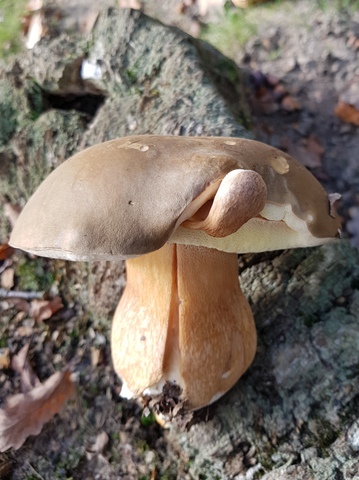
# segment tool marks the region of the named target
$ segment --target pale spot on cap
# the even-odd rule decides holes
[[[282,156],[274,156],[270,161],[272,168],[280,175],[288,173],[289,169],[289,165],[287,160]]]
[[[131,149],[138,150],[142,152],[148,151],[149,147],[148,145],[136,142],[135,142],[128,141],[118,146],[117,148],[127,149]]]

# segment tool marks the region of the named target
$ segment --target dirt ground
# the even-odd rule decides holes
[[[231,35],[221,50],[248,72],[248,93],[252,116],[252,129],[255,138],[287,151],[308,167],[330,193],[341,193],[339,211],[343,219],[343,235],[359,246],[359,11],[338,9],[328,2],[302,0],[277,2],[271,6],[256,7],[246,13],[245,21],[252,27],[244,41],[233,35],[233,25],[242,28],[231,12],[211,11],[198,21],[198,5],[177,1],[168,2],[166,10],[159,10],[159,2],[145,2],[144,11],[153,14],[163,22],[180,26],[193,34],[198,34],[207,18],[220,22]],[[61,365],[75,356],[81,364],[81,374],[77,380],[81,394],[58,416],[44,427],[40,435],[29,439],[19,451],[0,454],[0,478],[29,479],[108,479],[190,479],[188,472],[189,458],[182,458],[173,462],[176,453],[167,451],[164,432],[154,419],[143,416],[140,408],[133,402],[119,401],[120,382],[112,371],[108,342],[109,326],[105,318],[99,319],[97,324],[77,323],[82,314],[81,306],[72,302],[76,287],[75,283],[68,287],[68,308],[50,319],[46,326],[29,324],[27,329],[33,333],[30,351],[32,363],[41,381],[47,378]],[[61,0],[52,3],[56,11],[61,10],[62,14],[58,28],[71,30],[79,27],[84,19],[90,20],[88,8],[113,5],[111,0],[77,2]],[[9,369],[0,369],[1,401],[19,389],[19,378]],[[11,353],[17,352],[24,343],[15,320],[5,333]],[[38,259],[35,268],[46,279],[44,285],[35,285],[34,290],[51,288],[53,277],[48,262]],[[346,109],[339,117],[335,112],[339,99],[358,110],[355,124],[344,120],[352,118]],[[58,284],[63,284],[70,269],[76,268],[58,260],[56,267]],[[101,432],[107,432],[109,443],[101,450],[93,453],[92,447]],[[203,35],[221,45],[216,28]],[[97,265],[89,275],[107,275]],[[77,278],[79,283],[85,274],[78,266]],[[20,255],[11,260],[17,265],[23,262]],[[33,274],[24,267],[21,271],[29,277]]]

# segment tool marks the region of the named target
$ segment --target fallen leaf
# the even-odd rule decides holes
[[[351,105],[357,109],[358,111],[359,109],[359,78],[357,77],[352,81],[340,95],[340,99],[345,103]]]
[[[30,303],[25,300],[21,298],[17,298],[15,297],[13,298],[7,298],[6,301],[8,304],[15,308],[20,312],[23,312],[27,314],[30,310]]]
[[[82,35],[86,35],[92,32],[97,20],[100,13],[100,10],[89,9],[86,13],[84,13],[79,21],[79,31]]]
[[[359,110],[354,106],[346,103],[342,100],[340,98],[335,108],[335,113],[338,118],[345,122],[355,124],[353,125],[359,126]]]
[[[11,478],[10,475],[12,474],[13,468],[13,463],[11,459],[5,458],[1,458],[0,461],[0,479],[6,479]]]
[[[86,456],[88,460],[90,460],[97,454],[102,453],[102,452],[108,443],[109,441],[109,437],[108,435],[105,431],[101,431],[97,436],[94,444],[86,448]]]
[[[6,243],[0,245],[0,260],[4,260],[8,258],[13,254],[15,250]]]
[[[30,337],[34,332],[33,326],[29,325],[23,325],[16,329],[16,333],[18,337],[22,338],[26,337]]]
[[[216,14],[222,10],[225,4],[225,0],[197,0],[197,4],[198,10],[200,16],[203,17],[207,15]]]
[[[0,369],[5,369],[9,368],[10,364],[10,355],[9,348],[0,348]]]
[[[236,7],[241,8],[247,8],[256,5],[256,4],[260,4],[268,2],[268,0],[232,0],[232,2]]]
[[[102,350],[99,349],[94,347],[91,347],[91,365],[94,367],[98,366],[102,360],[103,358],[103,354]]]
[[[349,32],[347,42],[347,46],[356,50],[359,49],[359,39],[355,33],[353,32]]]
[[[280,103],[281,104],[281,108],[288,112],[291,112],[301,110],[301,106],[297,99],[290,95],[285,95],[282,99]]]
[[[1,287],[7,290],[10,290],[14,285],[14,275],[15,273],[13,268],[7,268],[1,273],[0,284],[1,282]]]
[[[21,388],[21,392],[24,393],[31,391],[34,388],[40,385],[41,383],[37,376],[34,372],[28,360],[28,353],[30,345],[29,341],[17,354],[12,357],[11,366],[13,370],[20,374]]]
[[[141,9],[142,4],[141,0],[118,0],[118,4],[119,8],[125,8],[138,9],[136,10]]]
[[[26,48],[31,49],[40,41],[44,34],[43,21],[43,16],[41,12],[34,12],[31,16],[29,23],[26,41]]]
[[[63,372],[57,372],[50,377],[42,384],[34,388],[29,392],[14,395],[8,398],[5,407],[0,410],[0,452],[4,452],[10,448],[19,449],[30,435],[38,435],[42,429],[44,424],[50,420],[54,415],[60,411],[66,401],[75,395],[75,386],[71,379],[70,371],[66,370]]]
[[[254,93],[250,100],[254,111],[258,110],[266,114],[270,114],[276,112],[280,108],[289,112],[293,112],[301,109],[301,106],[296,98],[292,96],[285,85],[276,77],[271,74],[265,74],[260,71],[253,71],[250,77]]]
[[[312,134],[311,133],[306,140],[306,145],[308,150],[319,157],[320,157],[324,154],[325,150],[320,141],[318,137]]]
[[[62,301],[60,297],[56,296],[53,300],[35,300],[31,301],[30,308],[30,314],[32,318],[39,322],[49,319],[55,313],[63,307]]]
[[[10,223],[12,229],[13,229],[19,216],[21,212],[21,208],[19,205],[10,203],[11,202],[6,202],[8,203],[5,203],[3,208],[4,212],[4,214],[8,219]]]
[[[28,0],[28,1],[26,5],[26,9],[29,11],[33,11],[31,12],[38,10],[42,8],[43,4],[43,0]]]
[[[28,49],[32,49],[41,39],[45,33],[44,23],[43,6],[43,0],[29,0],[26,5],[27,14],[24,17],[22,22],[25,36],[26,40],[25,44]]]
[[[355,77],[346,87],[341,93],[337,104],[335,108],[335,114],[342,120],[348,123],[351,123],[359,127],[359,77]]]
[[[300,163],[306,167],[311,168],[319,168],[322,164],[322,157],[324,150],[318,138],[314,135],[310,135],[309,137],[302,139],[297,143],[295,144],[288,138],[282,138],[282,148],[288,152],[292,156],[297,159]]]

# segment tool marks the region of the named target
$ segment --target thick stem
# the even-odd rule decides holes
[[[127,261],[127,287],[115,314],[112,332],[112,354],[116,371],[135,395],[140,395],[144,392],[157,393],[167,381],[178,384],[182,390],[182,398],[188,402],[189,408],[199,408],[214,401],[230,389],[252,362],[256,348],[256,331],[251,310],[239,286],[236,254],[225,253],[207,248],[179,245],[168,245],[149,255]]]

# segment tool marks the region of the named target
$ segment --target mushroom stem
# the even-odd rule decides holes
[[[256,348],[256,331],[251,309],[240,288],[238,277],[237,255],[206,248],[171,244],[147,255],[127,261],[127,286],[115,313],[112,331],[112,352],[115,369],[130,391],[136,396],[147,394],[153,395],[161,393],[164,385],[168,382],[180,386],[182,393],[181,397],[190,409],[200,408],[216,400],[231,388],[252,362]]]

